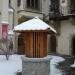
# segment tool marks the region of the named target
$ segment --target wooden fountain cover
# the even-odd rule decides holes
[[[19,32],[23,34],[24,43],[25,47],[25,52],[26,56],[32,58],[32,57],[35,58],[41,58],[47,56],[47,34],[49,29],[51,31],[55,33],[57,32],[51,27],[47,24],[38,18],[34,18],[30,20],[23,23],[19,25],[14,28],[14,31]]]

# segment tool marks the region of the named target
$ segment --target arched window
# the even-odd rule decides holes
[[[9,5],[11,2],[11,0],[9,0]]]
[[[17,6],[19,7],[21,4],[21,0],[17,0]]]
[[[9,7],[11,3],[11,0],[9,0]]]
[[[38,10],[37,9],[39,10],[39,6],[40,2],[39,4],[40,0],[27,0],[27,8],[34,9]]]

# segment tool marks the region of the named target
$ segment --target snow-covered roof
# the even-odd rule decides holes
[[[56,33],[56,30],[46,23],[41,20],[37,17],[34,18],[30,20],[20,24],[14,27],[15,32],[16,31],[20,31],[33,30],[45,30],[49,29],[54,32]]]

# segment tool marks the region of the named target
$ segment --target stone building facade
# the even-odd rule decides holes
[[[9,26],[9,30],[13,30],[13,27],[17,25],[18,23],[19,25],[19,18],[21,21],[25,21],[26,20],[34,17],[37,16],[40,18],[45,20],[46,21],[53,27],[57,30],[57,35],[53,35],[49,36],[48,41],[49,46],[48,47],[48,51],[52,53],[64,54],[71,55],[75,55],[74,47],[75,43],[75,25],[74,21],[75,13],[74,14],[75,10],[75,1],[73,0],[1,0],[0,3],[0,28],[2,24],[2,21],[8,22]],[[13,35],[14,43],[13,41],[14,45],[14,50],[20,53],[22,52],[20,50],[22,49],[23,51],[23,44],[21,35],[17,35],[15,38]],[[1,31],[3,30],[0,30],[0,38],[1,36]]]

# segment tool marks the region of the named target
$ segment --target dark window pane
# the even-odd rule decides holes
[[[33,9],[39,9],[38,4],[39,4],[39,0],[27,0],[27,7]]]
[[[30,0],[27,0],[27,7],[30,7]]]
[[[11,1],[12,0],[9,0],[9,6],[10,8]]]
[[[17,0],[17,6],[20,6],[21,4],[21,0]]]
[[[12,2],[9,0],[9,4]]]
[[[34,8],[34,1],[36,0],[31,0],[31,8]]]
[[[51,5],[50,8],[51,6],[50,10],[55,14],[53,15],[58,15],[59,13],[59,0],[51,0]]]
[[[39,9],[38,8],[38,0],[35,0],[35,8]]]

